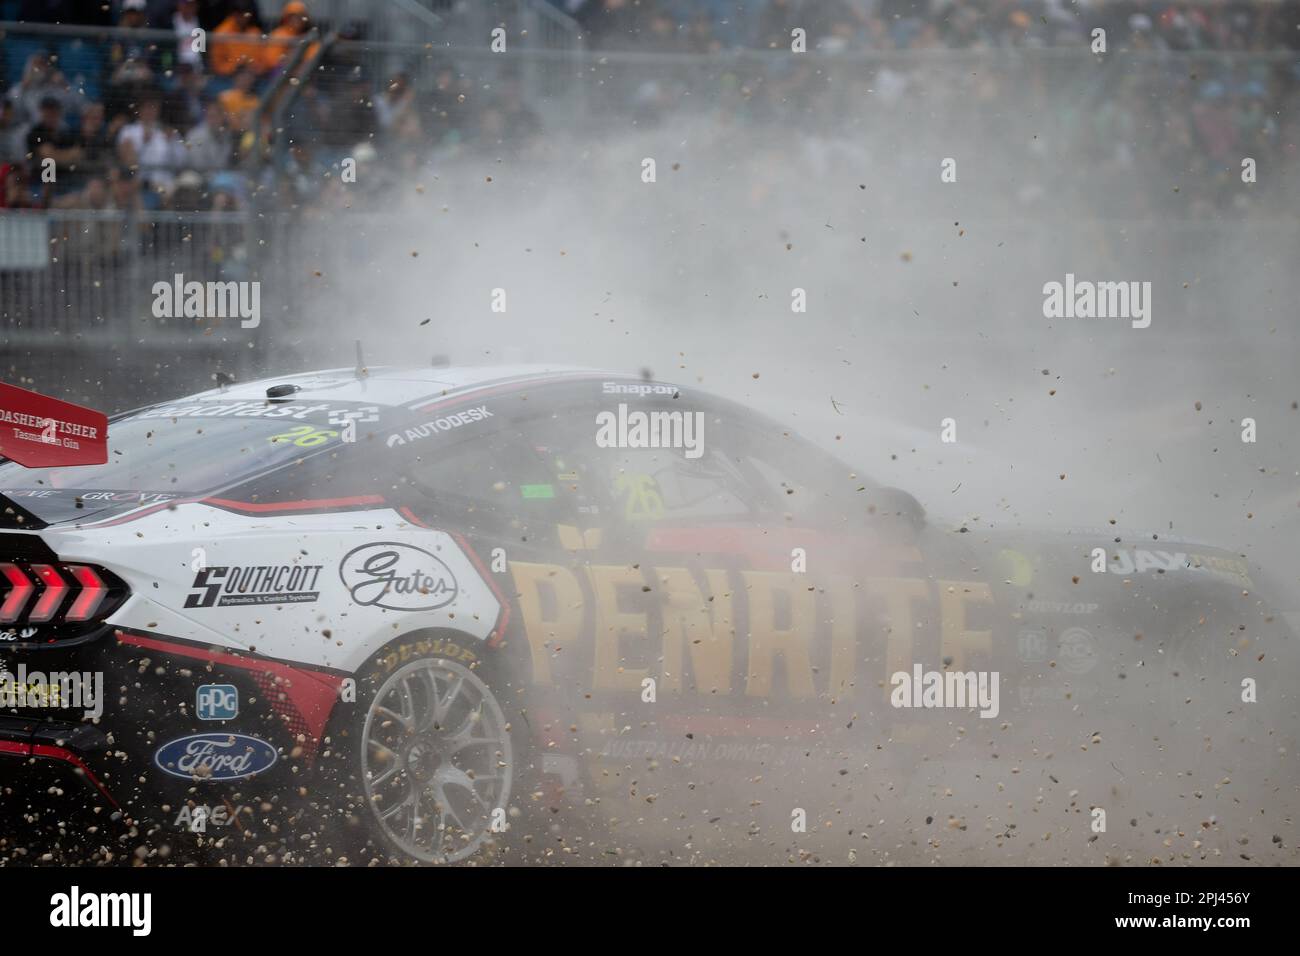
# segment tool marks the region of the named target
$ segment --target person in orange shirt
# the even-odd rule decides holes
[[[221,76],[232,76],[243,64],[249,64],[257,73],[266,70],[267,46],[262,40],[263,33],[257,19],[255,10],[249,2],[237,3],[232,11],[213,31],[209,54],[209,63],[213,72]]]
[[[278,67],[296,44],[310,29],[310,21],[307,6],[299,0],[292,0],[282,8],[280,22],[270,34],[271,42],[264,47],[262,53],[262,70],[270,71]],[[314,42],[306,52],[303,62],[309,61],[320,45]]]
[[[233,86],[219,94],[217,98],[219,104],[226,116],[230,126],[237,133],[241,133],[249,129],[253,117],[259,103],[259,97],[252,92],[257,78],[251,65],[243,65],[235,74]]]

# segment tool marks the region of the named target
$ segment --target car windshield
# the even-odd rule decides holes
[[[109,460],[104,464],[33,470],[11,462],[0,463],[0,493],[44,521],[58,521],[117,506],[161,502],[208,492],[312,453],[340,445],[348,417],[361,422],[375,419],[375,407],[343,403],[319,404],[207,401],[153,407],[110,424],[108,436]]]

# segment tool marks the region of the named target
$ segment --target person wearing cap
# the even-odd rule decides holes
[[[122,0],[118,26],[127,28],[140,29],[147,26],[148,17],[146,0]]]
[[[177,38],[177,56],[179,64],[188,64],[197,72],[201,73],[204,68],[202,54],[194,49],[194,31],[201,28],[198,12],[198,0],[179,0],[171,19],[171,27]]]
[[[111,38],[106,55],[110,87],[115,88],[113,111],[124,102],[133,100],[139,91],[154,86],[155,75],[163,69],[162,52],[152,40],[140,36],[136,31],[144,31],[148,24],[145,0],[123,0],[118,26],[128,32],[117,33]]]
[[[293,48],[301,37],[308,33],[311,27],[307,6],[299,0],[292,0],[283,7],[279,24],[270,32],[270,41],[263,50],[262,65],[263,70],[268,71],[276,69]],[[309,60],[320,46],[314,42],[307,51],[303,61]]]
[[[203,205],[205,181],[201,174],[193,170],[185,170],[177,176],[174,187],[168,199],[167,208],[181,212],[196,212],[201,210]]]

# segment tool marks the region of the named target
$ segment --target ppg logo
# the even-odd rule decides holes
[[[238,691],[234,685],[206,684],[198,687],[196,703],[196,715],[201,720],[227,720],[235,718],[238,713]]]

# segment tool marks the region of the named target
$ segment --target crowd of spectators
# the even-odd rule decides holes
[[[250,185],[240,162],[265,139],[268,114],[258,109],[266,92],[312,23],[302,2],[285,3],[277,23],[268,28],[259,17],[254,0],[209,3],[198,0],[118,0],[113,4],[23,3],[15,15],[30,23],[117,27],[101,35],[10,31],[0,46],[0,78],[7,87],[0,96],[0,208],[177,209],[233,209],[246,200]]]
[[[960,49],[1063,45],[1086,42],[1094,28],[1106,29],[1109,44],[1137,49],[1264,51],[1282,49],[1300,50],[1300,1],[1198,0],[1175,2],[1156,0],[548,0],[582,25],[595,49],[648,50],[702,53],[738,48],[790,49],[792,28],[804,29],[809,49],[874,51],[937,48]]]
[[[267,207],[342,204],[340,162],[347,156],[380,172],[371,182],[413,174],[445,150],[483,146],[496,152],[545,140],[530,91],[518,72],[478,73],[480,60],[459,61],[452,51],[411,57],[409,70],[356,52],[362,45],[343,42],[325,50],[308,6],[293,0],[264,17],[256,0],[0,0],[0,19],[118,29],[80,35],[12,29],[0,44],[0,208],[226,210],[245,208],[255,194]],[[1111,49],[1283,52],[1300,49],[1300,1],[1163,3],[1141,0],[626,0],[549,0],[577,22],[593,50],[686,53],[789,49],[791,29],[804,29],[809,50],[823,53],[1087,45],[1093,28],[1103,27]],[[1264,160],[1296,145],[1295,116],[1300,60],[1283,56],[1239,66],[1167,67],[1177,75],[1159,103],[1144,93],[1141,78],[1117,71],[1115,83],[1094,96],[1071,149],[1087,163],[1122,174],[1137,148],[1186,166],[1186,156],[1230,170],[1244,153]],[[771,71],[736,110],[761,119],[800,103],[795,120],[818,130],[836,126],[838,101],[818,93],[826,77],[808,65]],[[647,122],[665,118],[682,102],[732,104],[710,88],[682,97],[681,77],[617,83],[595,70],[604,89],[585,101]],[[900,97],[910,83],[908,71],[884,67],[862,75],[879,101]],[[434,7],[452,19],[466,0],[445,0]]]
[[[339,25],[344,41],[326,52],[308,7],[298,0],[282,4],[273,21],[261,15],[256,0],[117,0],[102,4],[0,0],[0,18],[30,23],[116,28],[100,35],[91,29],[77,36],[14,27],[0,43],[0,208],[125,209],[193,211],[243,209],[256,191],[268,205],[300,203],[339,195],[341,159],[371,160],[379,147],[395,160],[389,174],[416,163],[441,145],[460,146],[483,138],[498,142],[533,138],[541,127],[517,80],[504,80],[488,97],[474,95],[471,109],[464,106],[474,83],[446,61],[420,60],[421,89],[409,70],[381,76],[354,42],[357,24]],[[287,69],[295,71],[293,91],[279,82]],[[308,67],[314,70],[309,82],[297,82]]]

